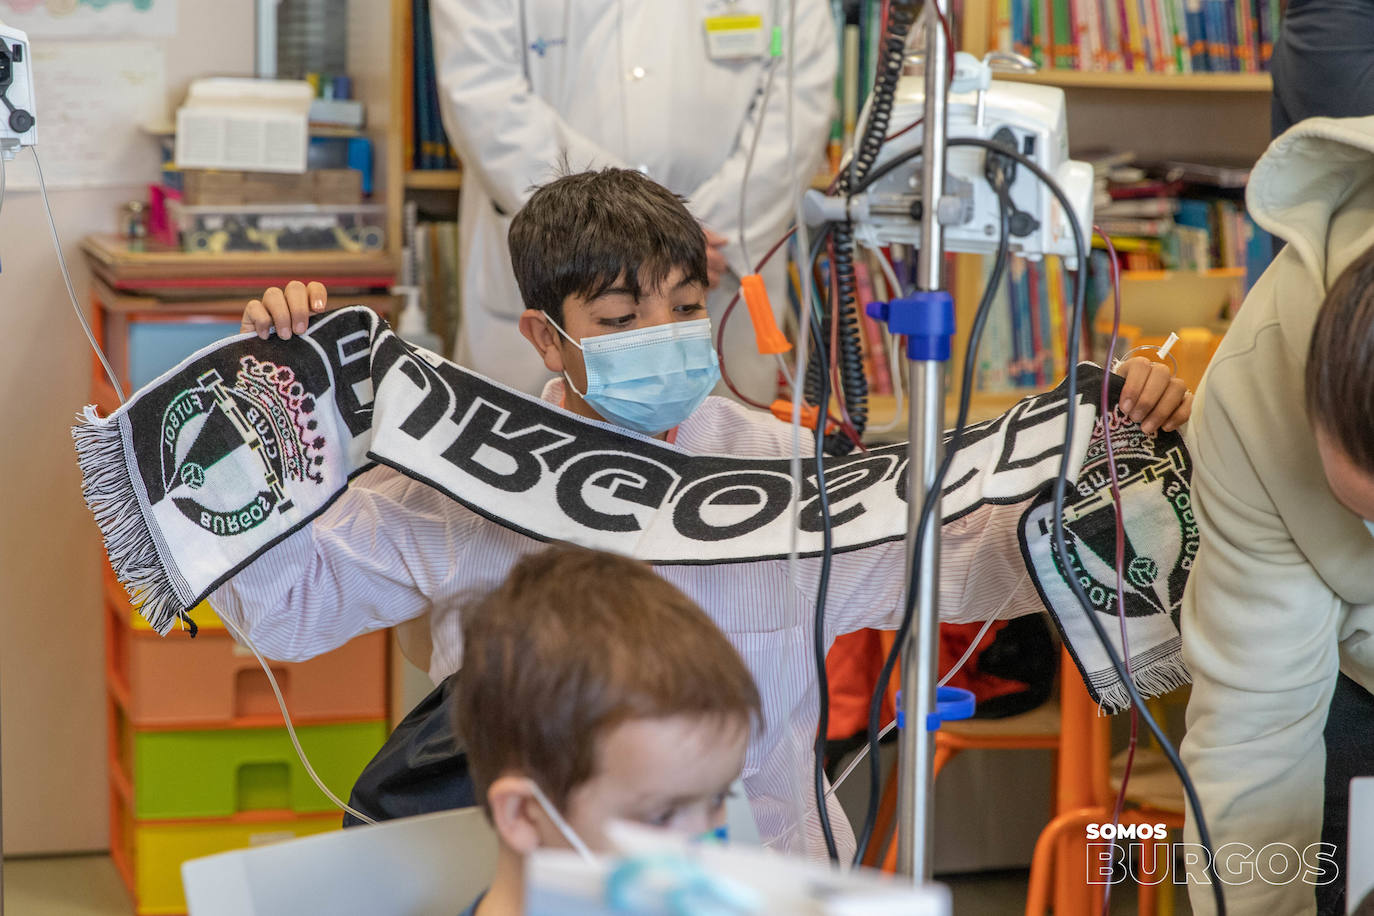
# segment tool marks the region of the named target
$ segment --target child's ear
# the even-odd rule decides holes
[[[528,309],[521,314],[518,325],[522,334],[535,347],[548,370],[556,374],[561,374],[565,368],[561,351],[559,334],[551,327],[542,310]]]
[[[504,843],[522,856],[529,855],[541,845],[539,828],[535,819],[538,815],[539,806],[530,789],[529,780],[516,776],[501,776],[488,787],[487,797],[491,809],[493,826]]]

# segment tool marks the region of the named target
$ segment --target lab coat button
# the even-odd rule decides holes
[[[646,76],[647,72],[642,66],[636,66],[630,70],[630,77],[635,80],[641,80]]]

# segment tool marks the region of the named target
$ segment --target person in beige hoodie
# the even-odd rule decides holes
[[[1196,785],[1217,854],[1215,859],[1231,916],[1343,913],[1345,812],[1349,778],[1374,771],[1374,556],[1374,429],[1374,135],[1374,117],[1306,119],[1275,140],[1253,170],[1246,201],[1256,223],[1288,243],[1248,295],[1204,377],[1187,434],[1194,462],[1192,485],[1203,537],[1182,609],[1183,652],[1194,679],[1182,755]],[[1195,914],[1215,912],[1210,886],[1192,882],[1189,893]],[[1196,843],[1199,835],[1190,812],[1186,840]],[[1309,399],[1308,359],[1315,370]]]

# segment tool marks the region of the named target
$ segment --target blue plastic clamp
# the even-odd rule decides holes
[[[866,307],[869,317],[887,323],[891,332],[907,336],[907,354],[909,359],[915,360],[944,362],[950,358],[952,338],[955,332],[955,312],[951,294],[946,290],[920,292],[888,302],[872,302]]]
[[[977,703],[975,695],[967,689],[944,686],[939,686],[937,690],[936,711],[927,715],[927,731],[938,731],[943,722],[969,719],[974,715]],[[904,728],[904,714],[902,708],[902,694],[899,690],[896,696],[897,715],[897,728]]]

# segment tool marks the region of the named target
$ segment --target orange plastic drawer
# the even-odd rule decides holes
[[[109,683],[135,728],[186,730],[280,726],[282,715],[266,675],[256,657],[222,630],[205,629],[195,638],[175,629],[165,637],[129,625],[123,608],[111,606],[107,615],[107,672]],[[387,633],[375,632],[356,638],[338,649],[301,663],[268,662],[294,722],[300,724],[385,718],[387,713]]]
[[[112,785],[110,795],[111,856],[133,900],[137,916],[170,916],[187,913],[181,878],[181,866],[185,861],[235,849],[246,848],[339,829],[342,816],[335,813],[294,816],[280,812],[265,814],[243,814],[225,819],[140,821],[133,818],[131,805],[118,787]]]

